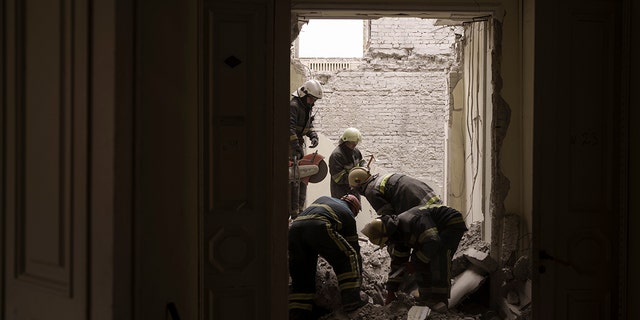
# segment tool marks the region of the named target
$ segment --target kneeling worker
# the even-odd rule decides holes
[[[325,196],[319,198],[311,204],[294,220],[289,228],[288,242],[289,258],[289,272],[292,280],[289,298],[289,319],[315,319],[313,310],[316,287],[316,275],[318,256],[324,258],[332,267],[337,277],[344,311],[351,312],[366,304],[360,297],[361,287],[361,272],[362,264],[355,217],[361,209],[361,205],[356,196],[348,194],[339,199]]]
[[[395,249],[412,253],[408,255],[391,255],[391,267],[387,284],[387,303],[395,299],[400,283],[394,280],[398,278],[393,275],[404,272],[403,268],[412,269],[418,285],[420,304],[425,305],[437,312],[446,312],[448,308],[448,300],[450,296],[451,282],[451,259],[457,248],[463,235],[467,230],[466,224],[460,212],[452,208],[438,204],[427,204],[414,207],[398,215],[385,215],[378,218],[369,223],[362,229],[362,233],[373,243],[380,246],[392,245]]]

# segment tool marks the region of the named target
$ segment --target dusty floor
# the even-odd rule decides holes
[[[317,279],[317,297],[316,304],[333,312],[321,317],[322,320],[402,320],[407,319],[407,313],[410,308],[415,305],[415,298],[409,293],[398,293],[398,300],[389,305],[383,306],[384,288],[389,268],[390,259],[386,249],[382,249],[365,241],[361,241],[361,253],[363,257],[363,293],[370,303],[355,311],[347,314],[342,312],[339,292],[335,275],[330,265],[323,259],[319,260]],[[488,291],[479,288],[476,292],[470,294],[455,307],[442,315],[432,311],[427,319],[458,319],[499,320],[494,312],[488,308]],[[488,250],[486,244],[479,240],[479,235],[470,230],[465,236],[458,249],[471,246],[483,251]],[[466,266],[456,265],[454,260],[453,269],[463,270]]]

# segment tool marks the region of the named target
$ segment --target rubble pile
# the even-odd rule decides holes
[[[390,258],[387,251],[364,240],[360,242],[363,261],[362,295],[370,303],[351,313],[342,312],[337,279],[330,265],[320,257],[316,278],[317,292],[316,305],[332,311],[319,319],[325,320],[405,320],[409,309],[416,304],[417,290],[408,281],[404,291],[398,293],[398,300],[388,305],[384,306],[385,284],[389,270]],[[495,273],[498,268],[496,262],[489,257],[489,245],[481,240],[480,224],[469,226],[469,230],[463,237],[452,262],[452,273],[454,277],[449,305],[451,309],[443,315],[432,311],[427,319],[482,319],[493,320],[498,319],[488,307],[476,309],[472,311],[464,307],[465,300],[481,286],[490,274]]]
[[[501,265],[503,266],[496,276],[500,285],[499,291],[501,300],[498,303],[505,320],[520,320],[531,319],[531,264],[528,255],[519,255],[517,249],[519,245],[518,241],[521,237],[519,231],[520,218],[515,215],[510,215],[505,217],[503,227]]]

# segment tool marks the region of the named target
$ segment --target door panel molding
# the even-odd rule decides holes
[[[269,301],[261,298],[269,295],[269,242],[260,240],[268,238],[269,213],[264,175],[272,170],[263,159],[273,151],[265,147],[269,140],[264,119],[268,116],[265,81],[267,65],[265,47],[261,45],[267,41],[265,26],[267,19],[267,6],[258,4],[227,4],[204,1],[202,14],[202,108],[202,170],[204,179],[202,186],[202,241],[201,263],[203,275],[203,319],[256,319],[270,309]]]
[[[87,297],[88,254],[87,250],[88,194],[87,174],[89,159],[89,150],[87,142],[89,105],[86,98],[88,70],[86,63],[88,40],[86,36],[86,2],[69,0],[55,1],[6,1],[5,6],[6,27],[3,31],[6,49],[3,77],[6,81],[3,134],[5,143],[3,185],[6,186],[4,236],[4,304],[3,317],[14,319],[47,319],[53,314],[70,319],[86,319]]]
[[[585,316],[606,319],[624,318],[624,274],[619,266],[625,265],[626,241],[619,235],[624,232],[625,209],[623,197],[626,175],[619,159],[627,159],[623,146],[626,141],[622,115],[628,107],[623,96],[625,84],[620,59],[623,55],[622,42],[625,27],[621,18],[623,7],[621,2],[564,3],[560,4],[544,1],[536,1],[536,17],[544,16],[544,22],[536,23],[536,29],[534,167],[534,235],[534,313],[538,319],[580,318]],[[556,37],[561,29],[566,37]]]

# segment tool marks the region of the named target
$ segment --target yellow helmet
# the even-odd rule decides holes
[[[351,127],[346,129],[345,129],[340,139],[340,143],[343,143],[348,141],[350,142],[354,142],[359,143],[362,139],[362,135],[360,131],[356,128]]]
[[[354,187],[358,186],[361,184],[367,181],[371,175],[367,169],[363,167],[355,167],[350,170],[348,178],[350,187]]]
[[[385,245],[388,239],[388,237],[385,226],[381,219],[375,219],[368,223],[367,223],[361,231],[368,239],[372,243],[381,246]]]

